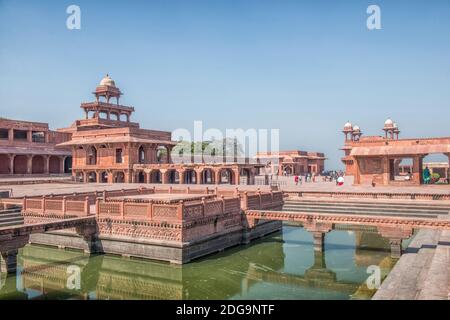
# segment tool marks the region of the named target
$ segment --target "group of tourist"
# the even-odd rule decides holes
[[[301,185],[304,177],[304,183],[311,182],[315,182],[316,180],[316,174],[306,173],[303,178],[301,175],[294,175],[294,181],[296,185],[300,184]]]
[[[331,182],[335,181],[337,186],[338,185],[343,184],[344,177],[343,179],[344,173],[341,171],[328,171],[330,172],[325,172],[321,175],[314,173],[306,173],[304,176],[300,175],[294,175],[294,181],[295,185],[301,185],[303,181],[306,183],[310,182],[314,182],[318,181],[319,177],[321,177],[323,182]]]

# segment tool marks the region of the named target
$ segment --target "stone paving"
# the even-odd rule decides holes
[[[408,247],[407,249],[383,283],[373,298],[375,300],[447,300],[450,296],[450,232],[446,231],[420,230]]]

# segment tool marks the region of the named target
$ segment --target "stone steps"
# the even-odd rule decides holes
[[[405,252],[384,281],[381,286],[372,299],[375,300],[411,300],[416,299],[418,293],[424,285],[426,277],[427,271],[432,262],[434,254],[434,249],[438,242],[440,233],[439,231],[429,230],[423,230],[419,231],[410,244]]]
[[[304,200],[300,200],[286,199],[284,203],[289,204],[313,205],[330,206],[337,206],[360,207],[371,207],[376,206],[380,208],[398,208],[407,209],[432,210],[436,210],[448,213],[450,210],[450,204],[443,204],[421,203],[412,203],[408,202],[404,203],[394,202],[384,202],[373,201],[369,202],[351,201],[340,201]]]
[[[435,218],[441,215],[449,215],[450,209],[442,206],[415,206],[400,204],[395,204],[371,202],[372,203],[334,202],[308,201],[286,200],[282,210],[289,211],[328,213],[357,214],[364,215],[387,215],[398,216],[421,217],[431,217]]]
[[[433,258],[428,268],[424,273],[423,284],[416,296],[417,300],[450,300],[450,231],[442,231],[434,253]]]
[[[5,227],[16,225],[24,224],[24,219],[21,213],[21,209],[18,207],[13,207],[15,208],[3,209],[5,210],[0,210],[0,228]]]

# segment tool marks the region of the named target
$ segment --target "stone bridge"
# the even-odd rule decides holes
[[[285,221],[294,222],[302,224],[304,228],[313,234],[314,244],[314,250],[319,251],[324,251],[324,244],[325,234],[334,229],[336,224],[357,225],[374,226],[382,236],[389,239],[391,250],[391,254],[393,258],[400,258],[402,251],[402,241],[409,238],[413,233],[414,229],[427,229],[450,230],[450,219],[413,217],[384,216],[353,214],[339,214],[285,211],[259,210],[246,210],[245,214],[248,226],[250,228],[257,224],[259,220]]]
[[[95,220],[95,216],[87,216],[83,217],[79,217],[47,222],[14,226],[0,228],[0,251],[1,255],[0,264],[0,272],[15,273],[17,266],[17,259],[18,249],[28,244],[31,233],[32,234],[65,229],[70,229],[74,228],[78,234],[82,236],[87,243],[87,247],[86,251],[90,252],[94,238],[97,232],[97,228]]]

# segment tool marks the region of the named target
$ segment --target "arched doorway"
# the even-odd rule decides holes
[[[115,172],[114,178],[114,182],[117,183],[124,183],[125,181],[125,176],[124,172],[120,171],[116,173]]]
[[[88,172],[87,175],[87,182],[92,183],[96,183],[97,181],[97,176],[96,172]]]
[[[27,173],[27,169],[28,157],[24,155],[16,155],[14,159],[14,174],[25,174]]]
[[[10,158],[8,155],[4,154],[0,154],[0,174],[9,174],[10,172],[10,167],[9,169],[10,163]]]
[[[160,171],[158,170],[153,170],[151,173],[150,177],[151,183],[162,183],[162,175]]]
[[[64,173],[71,173],[72,169],[72,156],[67,156],[64,161]]]
[[[136,178],[136,182],[139,183],[145,183],[146,176],[144,172],[142,171],[141,171],[137,173]]]
[[[214,184],[214,173],[212,169],[208,168],[207,168],[202,171],[202,184]]]
[[[167,177],[167,182],[170,184],[174,184],[179,182],[179,175],[177,171],[173,169],[166,171]]]
[[[185,169],[184,183],[187,184],[196,184],[196,173],[195,171],[191,169],[187,169],[186,171]]]
[[[94,146],[90,146],[92,147],[89,147],[87,152],[87,156],[86,161],[87,159],[87,165],[96,165],[97,163],[97,150]]]
[[[104,172],[101,172],[100,177],[100,182],[103,183],[107,183],[108,181],[108,173],[106,171],[102,171]]]
[[[442,153],[433,153],[429,154],[422,159],[422,166],[420,174],[421,176],[421,182],[425,184],[449,184],[449,164],[450,156]],[[427,175],[429,178],[427,179]]]
[[[60,161],[59,157],[55,156],[50,156],[49,163],[49,173],[51,173],[55,174],[60,173]]]
[[[234,179],[233,172],[231,169],[227,168],[221,170],[219,175],[220,179],[219,184],[234,184]]]
[[[35,155],[37,156],[33,156],[32,161],[32,173],[35,174],[42,174],[44,173],[45,163],[44,157],[39,155]]]

